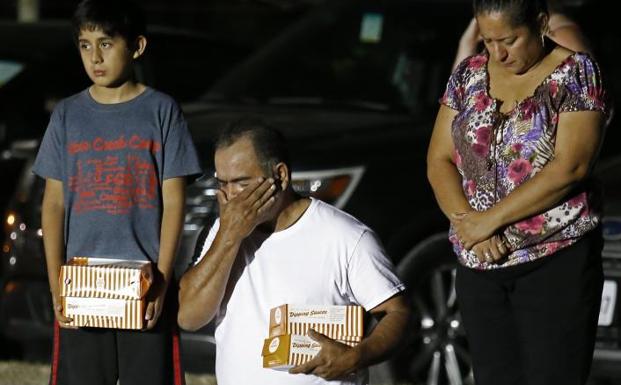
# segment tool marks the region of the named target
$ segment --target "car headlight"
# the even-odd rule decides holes
[[[292,172],[292,186],[295,191],[301,195],[314,197],[339,208],[343,208],[346,204],[362,177],[364,170],[364,166],[358,166],[354,167],[323,170]]]

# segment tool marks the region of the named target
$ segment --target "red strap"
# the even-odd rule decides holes
[[[60,347],[60,328],[58,323],[55,319],[54,324],[53,350],[52,362],[51,373],[50,385],[57,385],[58,379],[58,367]]]
[[[181,366],[180,351],[179,336],[179,332],[178,327],[174,324],[172,333],[173,343],[173,365],[174,385],[185,385],[185,380]]]

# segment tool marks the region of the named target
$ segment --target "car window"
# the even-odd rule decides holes
[[[23,64],[17,62],[5,60],[0,60],[0,87],[6,84],[19,74],[23,69]]]
[[[219,41],[213,38],[181,33],[174,34],[170,33],[153,32],[149,34],[146,54],[137,69],[140,80],[157,89],[173,96],[181,102],[194,100],[207,90],[215,80],[228,70],[231,65],[243,59],[249,52],[249,48],[225,41]]]
[[[366,6],[357,6],[322,16],[316,16],[314,21],[307,22],[305,33],[294,31],[298,36],[270,52],[262,53],[270,59],[255,62],[262,69],[252,71],[242,87],[232,95],[225,89],[216,90],[212,95],[233,97],[238,99],[251,98],[276,102],[316,102],[320,101],[357,102],[371,106],[417,110],[431,106],[435,108],[449,73],[454,49],[460,33],[460,28],[438,28],[438,23],[454,23],[456,17],[442,14],[439,7],[424,9],[409,2],[386,3],[371,2]],[[467,24],[467,14],[465,11],[457,24],[461,26]]]

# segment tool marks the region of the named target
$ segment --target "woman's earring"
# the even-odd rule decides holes
[[[541,35],[541,40],[542,48],[545,48],[545,35],[543,32]]]

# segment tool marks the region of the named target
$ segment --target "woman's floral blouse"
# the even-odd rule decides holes
[[[559,113],[590,110],[600,111],[607,115],[609,111],[599,69],[595,61],[587,54],[575,53],[565,59],[536,89],[533,94],[517,104],[510,112],[499,113],[500,102],[490,97],[487,70],[488,55],[483,53],[464,60],[451,76],[445,93],[439,102],[459,112],[452,123],[452,136],[455,148],[454,162],[462,177],[463,190],[472,208],[479,211],[487,210],[541,170],[553,158]],[[464,249],[451,230],[450,239],[461,262],[466,266],[479,269],[491,269],[519,264],[549,255],[576,242],[586,233],[598,225],[600,218],[600,201],[590,181],[579,187],[564,201],[545,212],[513,224],[503,230],[514,251],[503,264],[480,263],[473,252]]]

